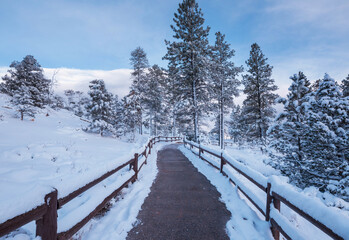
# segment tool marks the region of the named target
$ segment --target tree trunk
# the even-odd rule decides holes
[[[196,92],[195,79],[193,82],[193,97],[194,113],[194,141],[197,142],[198,140],[198,117],[196,96]]]
[[[220,108],[220,140],[220,145],[221,149],[224,149],[224,111],[223,113],[224,107],[224,102],[223,95],[224,93],[223,82],[221,79],[221,85]]]

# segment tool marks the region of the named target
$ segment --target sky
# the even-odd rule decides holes
[[[126,94],[131,81],[129,76],[131,67],[129,60],[131,51],[140,45],[146,52],[150,63],[166,67],[167,62],[162,59],[166,52],[165,39],[172,40],[173,33],[170,27],[173,22],[173,14],[177,11],[179,0],[66,0],[0,0],[0,27],[2,34],[0,38],[0,75],[4,74],[12,61],[20,61],[27,54],[33,55],[43,67],[47,77],[51,77],[56,68],[60,68],[57,75],[58,89],[76,88],[87,90],[89,81],[101,77],[113,92],[122,95]],[[249,56],[251,44],[257,42],[273,67],[273,77],[279,88],[278,93],[285,96],[290,83],[289,76],[302,70],[312,81],[323,77],[324,73],[328,73],[339,82],[349,74],[349,22],[347,16],[349,9],[349,0],[197,0],[204,14],[205,25],[210,26],[210,43],[214,44],[214,33],[220,31],[225,34],[227,40],[236,53],[233,59],[237,66],[244,65]]]

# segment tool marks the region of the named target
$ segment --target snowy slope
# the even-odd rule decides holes
[[[59,197],[63,197],[115,167],[132,158],[134,153],[139,151],[147,141],[148,137],[139,137],[137,143],[131,143],[111,138],[102,137],[98,135],[86,133],[80,129],[87,124],[71,113],[65,110],[55,111],[49,109],[39,112],[34,121],[27,120],[21,121],[17,118],[13,118],[15,111],[3,106],[10,106],[5,95],[0,94],[0,195],[0,224],[6,220],[31,209],[43,203],[44,196],[54,188],[58,190]]]

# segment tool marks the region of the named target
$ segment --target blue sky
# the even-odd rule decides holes
[[[178,6],[179,0],[93,0],[0,0],[0,27],[2,34],[0,38],[0,66],[7,66],[14,60],[20,60],[27,54],[33,54],[44,68],[62,68],[109,70],[130,68],[129,60],[130,52],[139,45],[147,52],[150,63],[166,66],[166,62],[162,61],[166,49],[164,39],[171,40],[172,34],[170,27],[174,13]],[[207,24],[211,27],[210,38],[212,44],[214,40],[214,33],[219,30],[226,35],[228,41],[236,52],[234,60],[238,65],[242,65],[248,57],[251,43],[257,42],[274,67],[274,77],[278,85],[284,88],[290,83],[287,77],[301,69],[312,80],[322,77],[326,71],[339,81],[349,73],[349,22],[347,16],[349,9],[349,1],[343,0],[198,0]]]

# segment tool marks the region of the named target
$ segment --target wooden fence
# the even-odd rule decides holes
[[[275,182],[269,182],[268,178],[244,165],[241,163],[231,159],[222,152],[213,150],[196,143],[183,139],[184,145],[200,158],[218,170],[232,182],[238,189],[256,208],[261,213],[265,216],[265,220],[271,223],[271,229],[274,239],[280,240],[280,233],[287,239],[304,239],[296,228],[290,224],[280,212],[281,202],[329,236],[334,239],[348,239],[347,232],[340,231],[335,225],[328,226],[322,221],[318,220],[304,209],[301,209],[301,204],[297,204],[287,199],[287,194],[285,189],[282,189],[281,193],[277,191],[283,187],[277,186],[273,187],[273,185],[279,185]],[[258,190],[252,191],[236,176],[229,172],[224,171],[224,164],[230,167],[247,179],[262,192],[265,193],[265,202],[261,201],[255,195]],[[329,215],[336,214],[327,210],[329,210],[325,205],[321,209],[317,209],[323,214],[326,213]],[[291,194],[295,194],[303,201],[309,201],[304,196],[297,192],[291,192]],[[349,229],[349,222],[344,219],[343,227]],[[216,159],[214,160],[210,159],[203,154],[206,153]],[[316,212],[311,213],[316,215]],[[332,216],[327,216],[331,219]],[[330,223],[327,220],[327,225]],[[195,147],[197,151],[194,150]]]
[[[76,190],[64,197],[57,199],[58,193],[56,189],[46,195],[44,199],[44,204],[40,205],[29,211],[12,218],[0,224],[0,237],[5,235],[15,230],[32,221],[36,221],[36,236],[40,236],[44,240],[64,239],[68,239],[72,236],[91,219],[114,197],[131,182],[132,183],[137,180],[138,172],[140,171],[144,164],[147,164],[147,159],[154,144],[161,141],[165,142],[180,141],[181,137],[163,137],[159,136],[151,139],[146,146],[143,152],[134,154],[134,158],[122,164],[116,168],[106,173],[100,177],[88,183],[84,186]],[[57,210],[92,187],[101,182],[122,169],[130,165],[130,170],[132,169],[134,173],[131,178],[130,178],[103,200],[95,209],[79,222],[68,230],[64,232],[57,233]],[[145,159],[142,164],[138,167],[138,160],[142,158]]]

